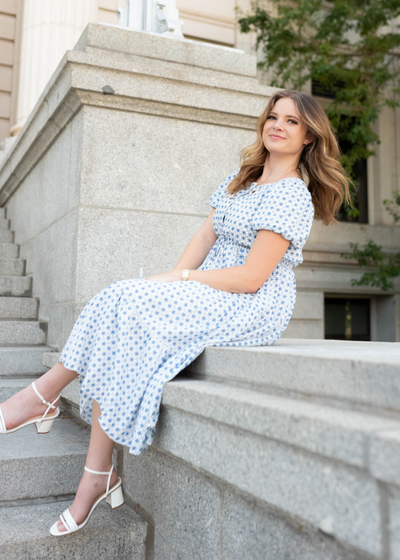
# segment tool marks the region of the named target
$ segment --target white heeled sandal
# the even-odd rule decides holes
[[[60,518],[66,530],[64,531],[60,531],[57,526],[59,521],[57,520],[50,529],[51,535],[56,536],[66,535],[79,530],[85,526],[93,512],[99,503],[105,499],[112,509],[122,506],[124,502],[124,498],[122,490],[122,480],[119,476],[117,481],[113,487],[109,488],[111,478],[114,466],[112,466],[110,472],[101,472],[93,470],[85,466],[84,469],[95,474],[99,474],[108,475],[107,487],[106,492],[98,496],[84,521],[79,526],[75,521],[68,507],[60,516]]]
[[[0,434],[6,434],[14,432],[26,426],[31,424],[35,424],[36,430],[38,434],[43,434],[49,432],[55,418],[59,417],[59,409],[54,405],[56,401],[60,398],[61,392],[59,395],[52,403],[48,402],[38,391],[35,385],[35,382],[32,382],[32,386],[35,392],[38,396],[43,404],[46,404],[48,407],[45,412],[42,416],[36,416],[23,423],[16,427],[11,429],[7,429],[3,414],[0,407]],[[51,416],[46,417],[50,409],[56,409],[56,413]]]

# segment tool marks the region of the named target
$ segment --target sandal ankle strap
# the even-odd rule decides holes
[[[102,472],[93,470],[89,468],[85,465],[84,468],[85,470],[94,474],[108,475],[108,478],[106,492],[106,497],[109,493],[109,488],[112,474],[114,467],[114,465],[113,464],[109,472]]]
[[[54,409],[58,408],[53,404],[60,398],[61,394],[60,392],[59,396],[53,401],[53,403],[48,402],[39,392],[36,387],[35,383],[33,380],[32,385],[32,386],[35,392],[43,404],[46,404],[48,408],[47,408],[40,421],[44,421],[43,420],[47,414],[50,409],[50,408]]]

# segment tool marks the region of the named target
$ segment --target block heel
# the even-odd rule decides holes
[[[118,488],[113,491],[107,496],[106,501],[111,507],[113,509],[120,507],[124,502],[124,498],[121,485]]]
[[[38,434],[44,434],[49,432],[54,421],[54,418],[50,419],[44,420],[41,422],[36,422],[35,425]]]

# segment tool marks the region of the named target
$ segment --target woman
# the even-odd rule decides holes
[[[9,433],[34,422],[38,432],[47,433],[59,411],[57,405],[60,391],[79,375],[81,417],[92,425],[91,436],[86,465],[74,502],[51,528],[52,535],[60,536],[83,528],[97,504],[105,498],[112,508],[123,504],[121,481],[112,465],[112,452],[115,441],[129,446],[129,452],[138,455],[152,443],[159,411],[163,385],[191,363],[207,346],[245,346],[274,344],[288,325],[295,304],[296,286],[293,268],[302,263],[302,248],[308,237],[314,216],[326,224],[338,222],[335,217],[344,197],[351,206],[347,179],[339,161],[339,147],[325,113],[311,95],[290,90],[280,90],[273,95],[258,120],[256,142],[241,153],[241,166],[226,178],[209,199],[213,209],[200,229],[191,240],[172,271],[147,277],[115,282],[96,295],[83,309],[55,366],[32,384],[3,403],[0,409],[0,433]],[[308,188],[302,177],[308,177]]]

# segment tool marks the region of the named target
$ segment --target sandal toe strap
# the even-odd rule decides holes
[[[7,430],[6,431],[6,426],[3,414],[2,415],[1,407],[0,410],[0,433],[5,434]]]
[[[73,532],[78,530],[78,526],[75,521],[70,512],[69,508],[67,508],[60,516],[61,520],[68,532]]]

